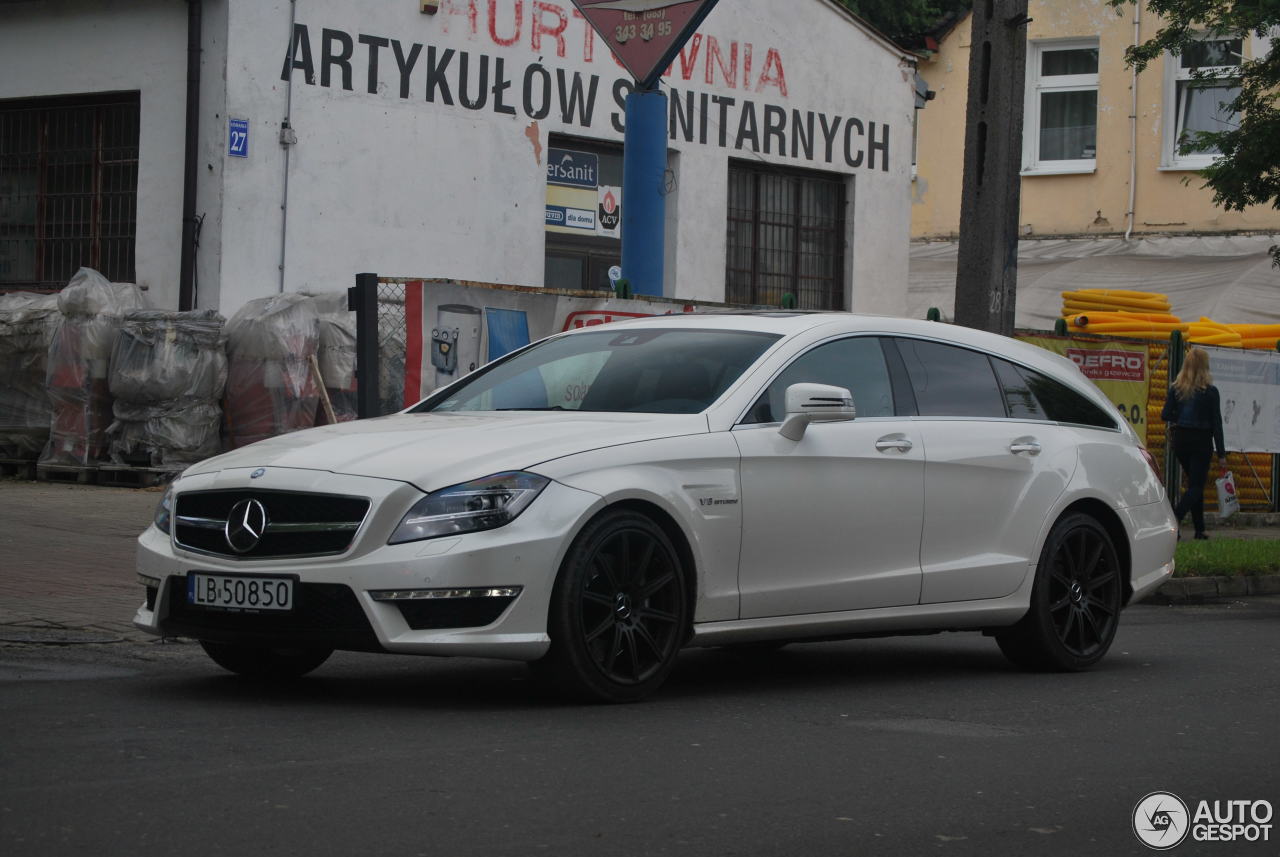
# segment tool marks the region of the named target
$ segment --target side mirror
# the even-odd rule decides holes
[[[785,394],[785,405],[786,415],[779,431],[782,436],[797,442],[803,437],[810,422],[848,421],[856,418],[856,411],[851,392],[844,388],[829,385],[810,383],[798,383],[787,387]]]

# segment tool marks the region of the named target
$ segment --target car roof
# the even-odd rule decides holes
[[[1084,379],[1073,362],[1045,349],[998,334],[948,323],[878,315],[842,312],[769,310],[751,311],[732,310],[682,313],[617,320],[609,325],[633,328],[686,328],[732,330],[772,333],[782,336],[790,336],[820,328],[828,328],[831,336],[845,333],[883,334],[934,339],[995,354],[1026,365],[1079,381]],[[593,325],[579,330],[583,332],[596,329]]]
[[[1024,348],[1042,351],[996,334],[946,323],[879,315],[823,311],[712,311],[661,315],[613,321],[613,325],[624,325],[628,327],[663,328],[679,327],[687,328],[737,330],[790,335],[822,327],[831,327],[831,333],[878,333],[935,338],[986,350],[1005,353],[1012,349],[1019,352]]]
[[[816,338],[846,334],[862,334],[903,336],[934,340],[974,349],[1036,369],[1068,384],[1107,410],[1113,409],[1109,401],[1101,391],[1085,377],[1076,364],[1068,358],[1032,344],[994,333],[948,323],[888,316],[839,312],[763,311],[716,311],[672,314],[620,320],[608,325],[632,328],[659,328],[716,329],[771,333],[787,338],[813,330]],[[1131,432],[1123,419],[1116,424]],[[594,326],[574,332],[594,330]]]

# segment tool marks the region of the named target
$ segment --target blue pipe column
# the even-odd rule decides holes
[[[656,89],[631,92],[626,98],[623,176],[622,247],[622,275],[629,283],[634,294],[662,296],[665,254],[665,180],[667,165],[668,100],[665,93]]]

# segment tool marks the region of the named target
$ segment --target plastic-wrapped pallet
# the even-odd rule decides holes
[[[124,319],[113,348],[110,369],[110,384],[115,420],[108,430],[111,460],[119,464],[161,468],[177,468],[219,453],[222,414],[220,403],[228,379],[223,316],[211,310],[179,312],[142,310],[129,313]]]
[[[49,440],[39,460],[40,465],[86,466],[101,462],[107,453],[106,430],[112,421],[112,403],[108,383],[108,372],[112,347],[123,318],[128,312],[146,307],[141,292],[133,283],[112,283],[93,269],[81,268],[56,298],[62,317],[49,348],[46,377],[52,412]]]
[[[51,415],[51,406],[46,387],[46,369],[49,347],[60,318],[56,295],[17,292],[0,296],[0,458],[35,461],[48,440]]]
[[[318,364],[326,392],[339,422],[355,420],[357,416],[356,378],[355,373],[356,347],[356,314],[348,310],[348,295],[344,292],[313,295],[318,315]],[[322,409],[317,416],[318,423],[323,423],[327,419]]]
[[[319,390],[310,365],[318,349],[318,316],[315,303],[310,297],[295,292],[249,301],[227,322],[228,379],[224,404],[229,447],[236,448],[280,434],[314,426]]]

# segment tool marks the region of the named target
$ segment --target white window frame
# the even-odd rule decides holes
[[[1164,68],[1161,170],[1198,170],[1214,164],[1221,155],[1210,153],[1194,153],[1183,155],[1178,154],[1179,119],[1178,84],[1193,79],[1192,69],[1182,69],[1181,58],[1166,51],[1164,58]],[[1247,36],[1241,38],[1242,51],[1246,50],[1245,45],[1256,52],[1258,39]],[[1215,37],[1208,34],[1200,34],[1195,38],[1206,41],[1232,41],[1235,37]],[[1238,68],[1238,66],[1218,66],[1201,69],[1214,72]],[[1241,63],[1247,58],[1242,56]]]
[[[1023,151],[1022,175],[1051,175],[1091,173],[1096,170],[1097,141],[1095,139],[1095,157],[1086,159],[1044,160],[1039,157],[1041,95],[1050,92],[1099,91],[1099,76],[1097,72],[1089,74],[1043,76],[1040,72],[1044,52],[1081,49],[1086,50],[1100,50],[1100,40],[1095,38],[1033,41],[1028,43],[1024,114]],[[1097,122],[1095,110],[1095,129],[1100,132]],[[1102,63],[1099,54],[1099,69]]]

